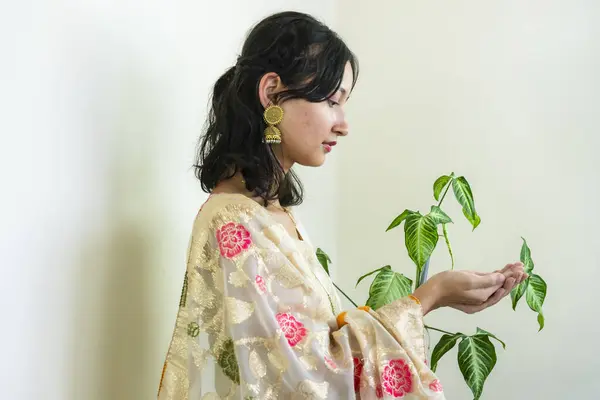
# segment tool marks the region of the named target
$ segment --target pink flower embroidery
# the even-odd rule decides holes
[[[438,379],[435,380],[429,384],[429,387],[432,391],[437,392],[442,392],[443,390],[443,389],[442,385]]]
[[[296,320],[296,318],[290,314],[286,313],[279,313],[275,316],[290,346],[294,346],[300,342],[307,335],[307,331],[302,322]]]
[[[266,291],[266,285],[264,280],[262,276],[258,275],[257,275],[255,279],[256,286],[260,293],[261,292],[263,295]]]
[[[385,367],[382,375],[383,387],[386,393],[395,397],[403,397],[412,391],[412,376],[408,364],[402,359],[396,359],[390,361]]]
[[[359,392],[360,386],[360,381],[363,368],[364,364],[363,363],[359,358],[355,357],[353,358],[354,368],[354,388],[355,392]]]
[[[378,385],[376,388],[376,397],[380,399],[383,398],[383,390],[381,385]]]
[[[324,359],[326,363],[330,368],[334,370],[337,369],[337,365],[332,359],[327,356],[324,356]]]
[[[233,258],[249,248],[252,243],[250,232],[242,225],[231,222],[218,229],[216,236],[218,242],[221,255],[227,258]]]

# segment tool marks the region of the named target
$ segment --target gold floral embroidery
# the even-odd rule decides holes
[[[296,394],[295,399],[302,399],[319,400],[326,399],[327,397],[329,387],[329,383],[327,382],[318,383],[310,380],[304,380],[298,385]]]
[[[273,386],[269,386],[265,392],[264,397],[265,400],[276,400],[278,397],[276,393],[277,389],[272,385]]]
[[[211,333],[215,333],[222,329],[223,323],[223,317],[224,311],[222,307],[217,309],[217,311],[212,318],[206,318],[206,324],[202,325],[201,330],[207,332]]]
[[[229,323],[238,324],[248,319],[253,314],[255,306],[253,303],[249,303],[232,297],[228,297],[225,299]]]
[[[270,340],[265,338],[259,337],[246,337],[235,341],[236,346],[246,346],[248,347],[254,345],[261,345],[265,347],[269,347],[270,345]]]
[[[205,241],[202,246],[197,248],[196,251],[198,252],[193,260],[193,266],[202,269],[212,271],[216,270],[218,267],[219,254],[219,250],[214,248],[209,241]]]
[[[300,360],[304,366],[307,370],[317,370],[317,358],[311,355],[305,355],[300,357]]]
[[[275,279],[285,288],[290,289],[299,286],[303,284],[304,280],[298,271],[289,265],[290,264],[284,263],[275,274]]]
[[[200,311],[207,308],[210,309],[214,308],[217,304],[216,297],[213,290],[207,284],[201,275],[193,273],[190,277],[191,283],[188,287],[188,294],[191,298],[194,303],[200,308]]]
[[[257,379],[263,378],[266,374],[266,365],[261,359],[257,351],[252,349],[249,356],[249,363],[250,369],[254,377]]]
[[[235,271],[230,273],[229,278],[229,283],[235,287],[240,288],[246,287],[250,279],[249,278],[243,270],[237,270]]]
[[[187,270],[184,276],[184,280],[181,293],[179,307],[185,307],[187,298],[188,282],[188,277]]]
[[[276,348],[268,352],[268,356],[267,356],[269,360],[274,367],[281,372],[284,372],[287,368],[287,361],[285,357],[281,354],[278,348]]]
[[[252,384],[246,383],[246,385],[247,391],[248,391],[255,395],[258,395],[260,391],[260,384]],[[251,396],[246,396],[251,398],[253,397]]]

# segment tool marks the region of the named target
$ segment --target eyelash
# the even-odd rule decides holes
[[[339,105],[340,104],[330,99],[328,99],[329,106],[333,108],[335,105]]]

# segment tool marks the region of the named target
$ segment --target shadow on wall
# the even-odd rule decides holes
[[[92,133],[108,136],[104,147],[106,169],[97,187],[98,192],[86,197],[91,198],[103,198],[100,217],[94,216],[94,221],[99,221],[100,229],[90,229],[93,233],[86,239],[79,268],[81,272],[75,294],[76,312],[74,353],[74,369],[71,374],[73,399],[101,400],[129,400],[153,398],[156,394],[161,365],[153,365],[151,357],[154,340],[153,329],[158,323],[152,300],[153,277],[157,274],[161,260],[161,225],[164,227],[165,211],[160,202],[158,179],[160,115],[159,90],[152,87],[151,79],[144,79],[143,61],[127,58],[110,78],[108,93],[98,99],[98,108],[91,111],[101,116],[101,128]]]

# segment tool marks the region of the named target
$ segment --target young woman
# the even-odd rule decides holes
[[[438,307],[449,306],[472,314],[496,303],[526,277],[521,263],[507,265],[502,271],[483,273],[448,271],[435,275],[411,295],[374,311],[364,307],[343,312],[335,287],[316,259],[315,250],[288,208],[302,202],[302,186],[290,168],[295,164],[319,167],[339,140],[349,133],[344,108],[358,77],[358,64],[354,55],[334,32],[310,16],[292,11],[267,17],[251,30],[236,64],[216,81],[206,130],[199,147],[196,174],[210,197],[197,214],[192,234],[182,295],[172,342],[164,366],[158,396],[159,400],[206,399],[393,399],[444,399],[442,386],[426,363],[423,316]]]

